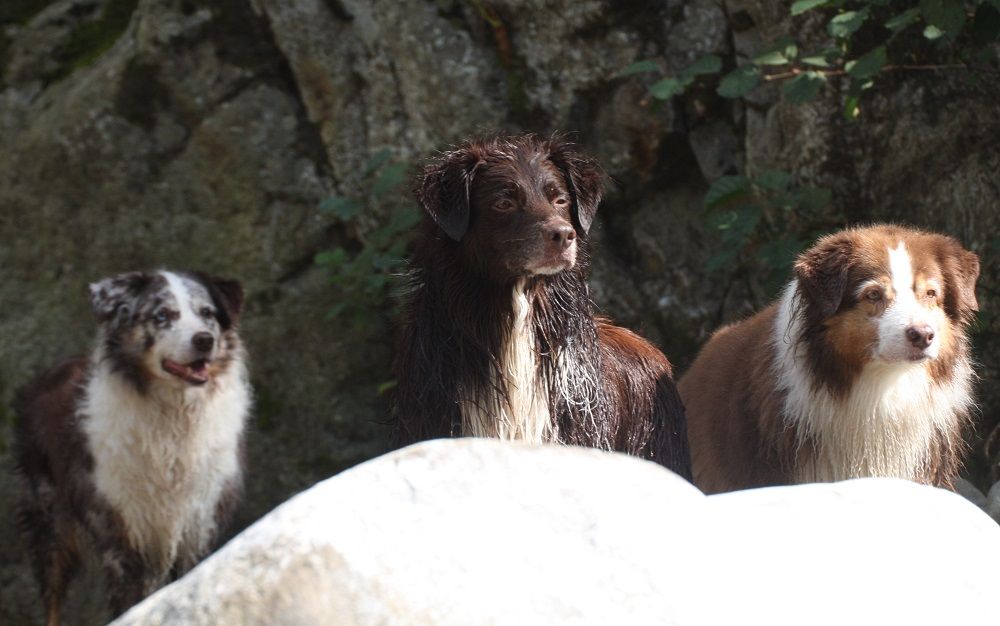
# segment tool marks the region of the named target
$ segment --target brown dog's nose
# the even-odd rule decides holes
[[[194,335],[192,339],[192,343],[196,350],[203,352],[210,352],[214,344],[214,338],[209,332],[199,332]]]
[[[922,349],[926,348],[932,343],[935,336],[932,328],[929,325],[923,324],[921,325],[912,325],[906,328],[906,338],[916,347]]]
[[[548,227],[547,231],[548,239],[553,242],[561,249],[567,248],[576,238],[576,231],[569,225],[565,223]]]

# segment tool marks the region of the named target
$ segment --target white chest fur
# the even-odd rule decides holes
[[[824,388],[813,384],[805,358],[805,347],[796,340],[801,330],[793,305],[794,283],[784,294],[774,330],[774,344],[777,356],[776,369],[780,389],[785,392],[784,422],[799,434],[799,445],[809,441],[816,443],[815,457],[797,467],[798,482],[831,481],[868,476],[898,477],[913,480],[923,476],[929,462],[935,437],[953,437],[955,413],[968,409],[971,404],[970,384],[972,372],[968,361],[958,360],[949,383],[937,383],[930,377],[924,364],[870,362],[845,397],[835,397]]]
[[[94,478],[96,490],[120,514],[127,527],[129,542],[152,564],[165,573],[180,553],[197,555],[205,551],[215,531],[215,508],[224,488],[240,474],[238,446],[251,399],[245,369],[238,360],[217,381],[214,390],[196,388],[164,390],[155,383],[144,396],[102,364],[98,366],[88,384],[86,398],[80,409],[87,441],[94,458]]]
[[[510,333],[500,355],[501,372],[499,381],[493,381],[493,389],[506,389],[506,396],[491,391],[488,398],[466,399],[461,402],[464,435],[541,443],[556,440],[556,434],[550,420],[547,391],[537,366],[537,346],[530,318],[531,304],[522,284],[518,284],[513,293],[513,319]]]

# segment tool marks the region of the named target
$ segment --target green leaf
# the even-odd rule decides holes
[[[831,36],[841,38],[847,38],[859,29],[868,18],[870,11],[869,7],[865,7],[858,11],[848,11],[840,14],[831,19],[827,27],[827,31]]]
[[[852,94],[845,97],[843,113],[845,118],[849,120],[856,119],[860,113],[859,105],[860,101],[860,96],[857,94]]]
[[[817,187],[804,187],[796,191],[795,196],[799,210],[805,212],[814,212],[828,207],[832,200],[832,193],[830,189]]]
[[[722,60],[719,56],[710,54],[700,58],[680,72],[680,79],[691,78],[700,75],[718,73],[722,67]]]
[[[796,239],[778,239],[764,244],[758,251],[758,257],[763,261],[764,265],[772,269],[781,269],[790,267],[796,257],[802,250],[805,246],[803,241]]]
[[[871,77],[880,72],[887,62],[887,55],[885,45],[876,48],[856,60],[848,61],[845,65],[845,69],[852,78],[858,80],[863,80]]]
[[[746,65],[731,71],[723,77],[717,89],[717,93],[721,96],[728,98],[739,98],[745,95],[754,89],[760,83],[760,69],[751,65]]]
[[[783,93],[786,100],[791,103],[796,104],[801,104],[812,100],[816,97],[826,81],[824,76],[816,72],[809,71],[801,74],[790,80],[783,85]]]
[[[974,41],[980,45],[985,45],[993,42],[1000,38],[1000,10],[989,4],[986,3],[978,5],[972,25],[972,30]]]
[[[656,62],[652,60],[640,60],[629,65],[620,71],[616,76],[623,77],[641,73],[655,72],[660,70],[660,65]]]
[[[753,183],[765,189],[777,191],[784,191],[791,185],[793,178],[790,173],[782,171],[767,171],[753,178]]]
[[[956,38],[964,26],[965,20],[965,13],[964,2],[957,0],[920,0],[919,7],[924,19],[929,25],[937,28],[942,34],[950,39]],[[929,39],[936,39],[937,37],[927,37],[927,28],[924,35]]]
[[[665,100],[669,99],[676,95],[683,93],[686,88],[693,82],[693,78],[679,78],[667,77],[651,85],[649,90],[652,96],[658,99]]]
[[[381,170],[372,187],[373,196],[377,199],[381,198],[398,187],[406,179],[406,174],[409,164],[404,162],[398,162],[389,164]]]
[[[936,40],[942,37],[945,33],[940,29],[936,26],[932,25],[927,25],[923,32],[924,37],[929,40]]]
[[[723,248],[711,256],[706,263],[706,272],[713,273],[731,264],[736,258],[741,248],[733,247]]]
[[[321,252],[315,255],[314,262],[318,265],[330,266],[336,268],[340,266],[346,261],[347,255],[346,251],[342,247],[338,247],[330,251]]]
[[[770,46],[751,60],[756,65],[783,65],[788,63],[796,57],[798,53],[797,44],[788,36],[784,36]]]
[[[914,23],[919,19],[920,13],[920,9],[915,7],[907,10],[891,18],[884,23],[884,26],[895,33],[900,32]]]
[[[829,4],[829,0],[798,0],[791,5],[791,15],[794,16],[798,15],[813,9],[825,7]]]
[[[831,66],[830,61],[824,56],[810,56],[808,57],[804,57],[801,59],[801,63],[813,66],[827,68]]]
[[[715,208],[730,201],[735,198],[749,193],[751,184],[750,180],[744,176],[722,176],[714,181],[706,194],[704,201],[704,206],[710,209]]]
[[[392,155],[392,151],[387,148],[383,148],[370,157],[363,170],[363,176],[366,177],[370,175],[391,159]]]
[[[359,214],[363,208],[361,204],[357,199],[338,196],[333,196],[320,203],[319,210],[330,213],[344,222],[353,218]]]

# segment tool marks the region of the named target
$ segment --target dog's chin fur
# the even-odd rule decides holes
[[[216,506],[225,491],[241,480],[240,441],[251,396],[241,347],[231,356],[231,365],[205,385],[195,386],[166,373],[152,374],[144,392],[115,372],[99,346],[92,361],[95,365],[90,375],[78,414],[94,463],[93,478],[96,491],[122,517],[130,545],[141,553],[162,581],[180,555],[189,560],[205,553],[217,531]]]

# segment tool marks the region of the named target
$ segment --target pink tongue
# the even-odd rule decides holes
[[[199,360],[187,365],[182,364],[165,358],[162,363],[164,370],[192,384],[202,384],[208,381],[207,370],[207,363],[203,360]]]

